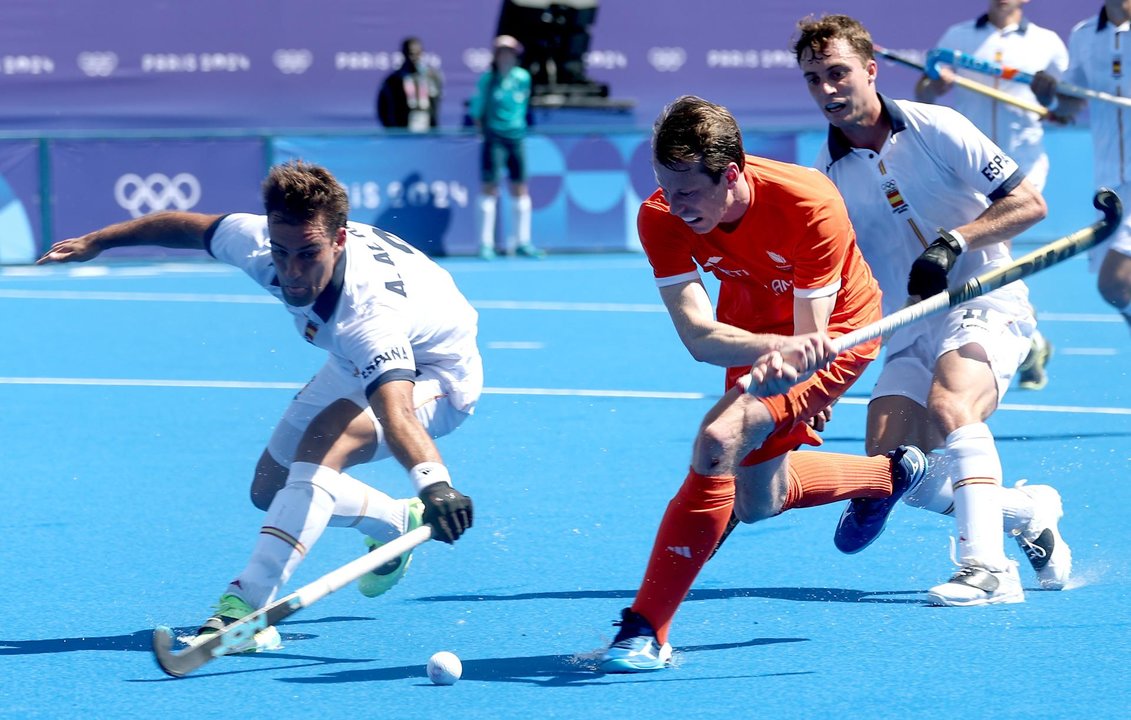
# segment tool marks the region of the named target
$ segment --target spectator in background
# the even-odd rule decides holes
[[[986,13],[975,19],[952,25],[944,33],[935,47],[954,49],[975,57],[1032,73],[1044,72],[1058,78],[1068,67],[1068,50],[1056,32],[1036,25],[1023,16],[1023,7],[1029,0],[991,0]],[[1042,142],[1044,130],[1040,116],[978,93],[961,92],[950,96],[949,104],[963,114],[1013,159],[1038,191],[1042,192],[1048,175],[1049,161]],[[1038,330],[1034,330],[1029,354],[1018,370],[1019,388],[1039,391],[1048,383],[1045,368],[1053,348]],[[987,82],[985,75],[940,64],[937,78],[923,76],[915,87],[916,100],[933,104],[952,89],[956,74],[967,75],[980,82]],[[993,80],[994,87],[1035,105],[1037,99],[1029,85],[1006,80]]]
[[[492,65],[479,79],[476,93],[469,103],[469,116],[482,137],[481,172],[482,185],[478,205],[480,258],[492,259],[496,256],[495,235],[499,190],[498,186],[501,167],[506,164],[513,202],[515,238],[507,241],[507,249],[522,257],[541,258],[545,254],[531,244],[531,227],[532,205],[526,182],[524,147],[532,83],[530,73],[517,64],[523,47],[513,36],[501,35],[495,38]]]
[[[443,80],[439,71],[424,62],[422,44],[419,38],[409,37],[402,41],[403,62],[399,68],[384,79],[377,96],[376,109],[379,122],[386,128],[403,128],[413,132],[426,132],[438,126],[439,109]]]

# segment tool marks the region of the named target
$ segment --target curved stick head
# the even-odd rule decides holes
[[[1117,227],[1121,220],[1123,212],[1122,203],[1118,195],[1112,190],[1103,186],[1096,193],[1093,200],[1094,207],[1103,212],[1105,224],[1113,231]]]

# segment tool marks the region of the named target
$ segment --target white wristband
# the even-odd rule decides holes
[[[955,239],[958,243],[962,252],[964,252],[967,250],[968,244],[965,238],[959,231],[955,230],[948,231],[949,235]]]
[[[420,463],[411,468],[409,472],[410,477],[415,489],[418,495],[426,486],[441,482],[451,485],[450,475],[447,469],[442,463],[429,461]]]

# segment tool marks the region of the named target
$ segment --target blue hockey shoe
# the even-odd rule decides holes
[[[883,531],[888,517],[901,498],[925,476],[928,466],[927,455],[916,446],[901,446],[891,453],[892,494],[888,497],[875,499],[865,498],[852,499],[842,514],[834,535],[834,543],[841,552],[851,554],[860,552],[873,542]]]

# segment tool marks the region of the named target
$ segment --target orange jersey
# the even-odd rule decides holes
[[[793,298],[837,295],[827,332],[836,336],[879,318],[880,290],[860,252],[844,202],[833,183],[815,169],[747,155],[744,173],[754,195],[750,206],[736,227],[727,230],[717,227],[705,235],[697,235],[680,218],[672,215],[660,189],[642,204],[637,218],[640,240],[660,286],[698,277],[697,265],[720,279],[717,320],[752,332],[794,335]]]

